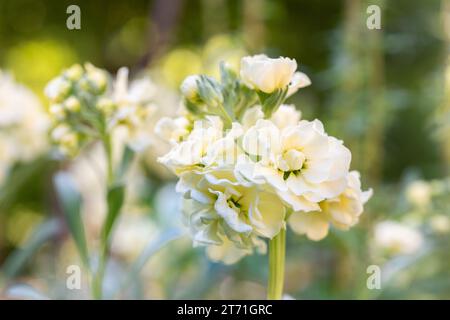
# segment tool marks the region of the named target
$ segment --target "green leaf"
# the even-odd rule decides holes
[[[123,179],[133,161],[135,153],[133,149],[132,149],[128,146],[127,145],[124,149],[117,173],[117,178],[120,182]]]
[[[109,240],[109,238],[111,231],[123,205],[125,197],[125,188],[123,184],[116,184],[109,188],[107,196],[107,204],[108,210],[105,222],[104,223],[102,231],[102,243],[106,244]]]
[[[84,227],[81,215],[81,205],[82,201],[81,196],[69,174],[65,173],[59,173],[54,177],[54,182],[58,196],[61,203],[64,215],[69,229],[75,242],[83,263],[87,266],[89,265],[88,255],[88,251],[86,243]]]

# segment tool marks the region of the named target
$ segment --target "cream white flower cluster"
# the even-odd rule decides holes
[[[16,83],[10,75],[0,70],[0,185],[14,163],[20,161],[29,161],[43,153],[47,148],[47,131],[50,124],[50,120],[39,100],[30,90],[23,86]]]
[[[189,76],[181,86],[187,113],[175,119],[163,118],[156,127],[157,132],[173,143],[172,149],[158,160],[169,167],[179,178],[176,190],[184,195],[184,216],[189,227],[195,244],[208,245],[208,254],[213,259],[233,263],[244,255],[255,251],[265,252],[265,239],[271,239],[289,224],[293,230],[313,240],[320,240],[326,236],[330,225],[345,230],[356,224],[363,210],[363,205],[370,197],[371,191],[361,191],[359,172],[349,170],[351,154],[341,141],[328,135],[319,120],[310,121],[301,119],[301,113],[292,105],[284,105],[285,98],[310,83],[308,76],[296,71],[297,67],[296,61],[288,58],[271,59],[263,55],[242,58],[239,76],[225,66],[221,66],[221,81],[202,75]]]
[[[63,152],[70,155],[75,155],[82,145],[96,138],[102,139],[118,127],[127,127],[129,135],[129,144],[137,149],[145,147],[144,139],[139,135],[139,128],[153,112],[152,98],[155,91],[154,85],[147,77],[134,81],[128,87],[128,68],[120,68],[114,82],[107,71],[97,68],[87,62],[84,67],[77,64],[64,71],[61,75],[49,82],[45,90],[46,95],[50,101],[50,111],[54,124],[52,132],[52,138],[60,147]]]

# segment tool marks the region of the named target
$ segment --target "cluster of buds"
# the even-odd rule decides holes
[[[93,135],[97,137],[105,133],[106,129],[105,116],[105,112],[99,107],[101,98],[107,90],[109,81],[109,76],[106,71],[97,68],[90,64],[87,64],[83,67],[77,64],[64,71],[61,75],[51,81],[44,91],[50,102],[49,110],[55,125],[51,135],[55,143],[58,144],[62,152],[69,155],[76,153],[82,143],[89,137]]]
[[[49,82],[44,92],[50,101],[49,111],[53,119],[54,127],[51,135],[53,140],[64,154],[73,156],[85,144],[98,139],[105,139],[115,127],[124,125],[131,131],[139,125],[151,112],[150,103],[154,90],[153,85],[148,79],[138,80],[128,88],[128,69],[122,68],[118,71],[117,79],[113,81],[111,75],[106,71],[98,68],[87,62],[84,66],[77,64],[63,71],[61,75]]]

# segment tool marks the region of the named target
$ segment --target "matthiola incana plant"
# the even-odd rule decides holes
[[[295,106],[283,104],[287,98],[301,88],[311,84],[309,78],[297,70],[296,60],[281,57],[273,59],[263,55],[242,58],[240,72],[236,73],[222,63],[220,80],[203,75],[188,76],[181,86],[185,109],[184,113],[175,119],[164,118],[157,123],[156,131],[172,143],[172,149],[158,160],[173,171],[179,178],[176,190],[184,195],[183,212],[186,223],[191,232],[194,244],[207,246],[207,253],[211,259],[231,263],[252,252],[266,253],[268,241],[269,265],[268,299],[281,299],[283,290],[285,250],[285,235],[287,226],[312,240],[320,240],[326,236],[330,226],[346,230],[357,223],[365,202],[370,198],[372,191],[362,191],[359,172],[350,170],[351,153],[340,140],[327,134],[320,120],[304,120]]]
[[[95,298],[102,298],[102,286],[113,228],[122,208],[125,196],[125,174],[137,151],[142,151],[150,142],[142,128],[153,114],[155,107],[153,103],[154,86],[148,77],[135,80],[128,85],[128,69],[120,68],[115,79],[106,71],[87,63],[83,66],[75,65],[64,71],[47,85],[45,93],[50,102],[49,110],[53,124],[50,136],[64,155],[72,158],[82,151],[83,147],[92,144],[99,144],[103,147],[105,164],[96,164],[96,168],[106,168],[104,176],[99,172],[99,177],[105,176],[104,182],[106,193],[104,197],[107,209],[106,217],[101,230],[99,254],[96,268],[92,267],[88,256],[81,219],[78,213],[81,199],[75,198],[73,190],[68,189],[70,184],[67,176],[61,174],[56,177],[56,185],[64,208],[69,226],[73,234],[82,259],[88,269],[92,269],[92,293]]]

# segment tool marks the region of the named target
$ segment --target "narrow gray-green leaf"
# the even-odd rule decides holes
[[[120,162],[119,169],[118,167],[117,177],[119,181],[123,180],[123,179],[131,164],[132,164],[135,153],[133,149],[132,149],[128,146],[127,145],[124,149],[121,161]]]
[[[128,275],[120,288],[120,292],[124,291],[138,278],[141,271],[146,264],[152,256],[171,242],[180,238],[185,234],[181,230],[177,228],[167,230],[160,235],[156,239],[149,242],[140,255],[135,261],[129,270]]]
[[[88,264],[88,251],[86,243],[84,227],[81,215],[81,207],[82,201],[81,196],[75,185],[75,184],[71,177],[66,173],[58,173],[54,179],[54,182],[59,199],[70,231],[75,242],[81,258],[86,267]]]
[[[103,226],[102,235],[103,243],[109,242],[109,236],[116,220],[119,214],[123,204],[125,196],[125,189],[124,185],[120,184],[116,184],[109,188],[107,196],[107,202],[108,210],[105,222]]]

